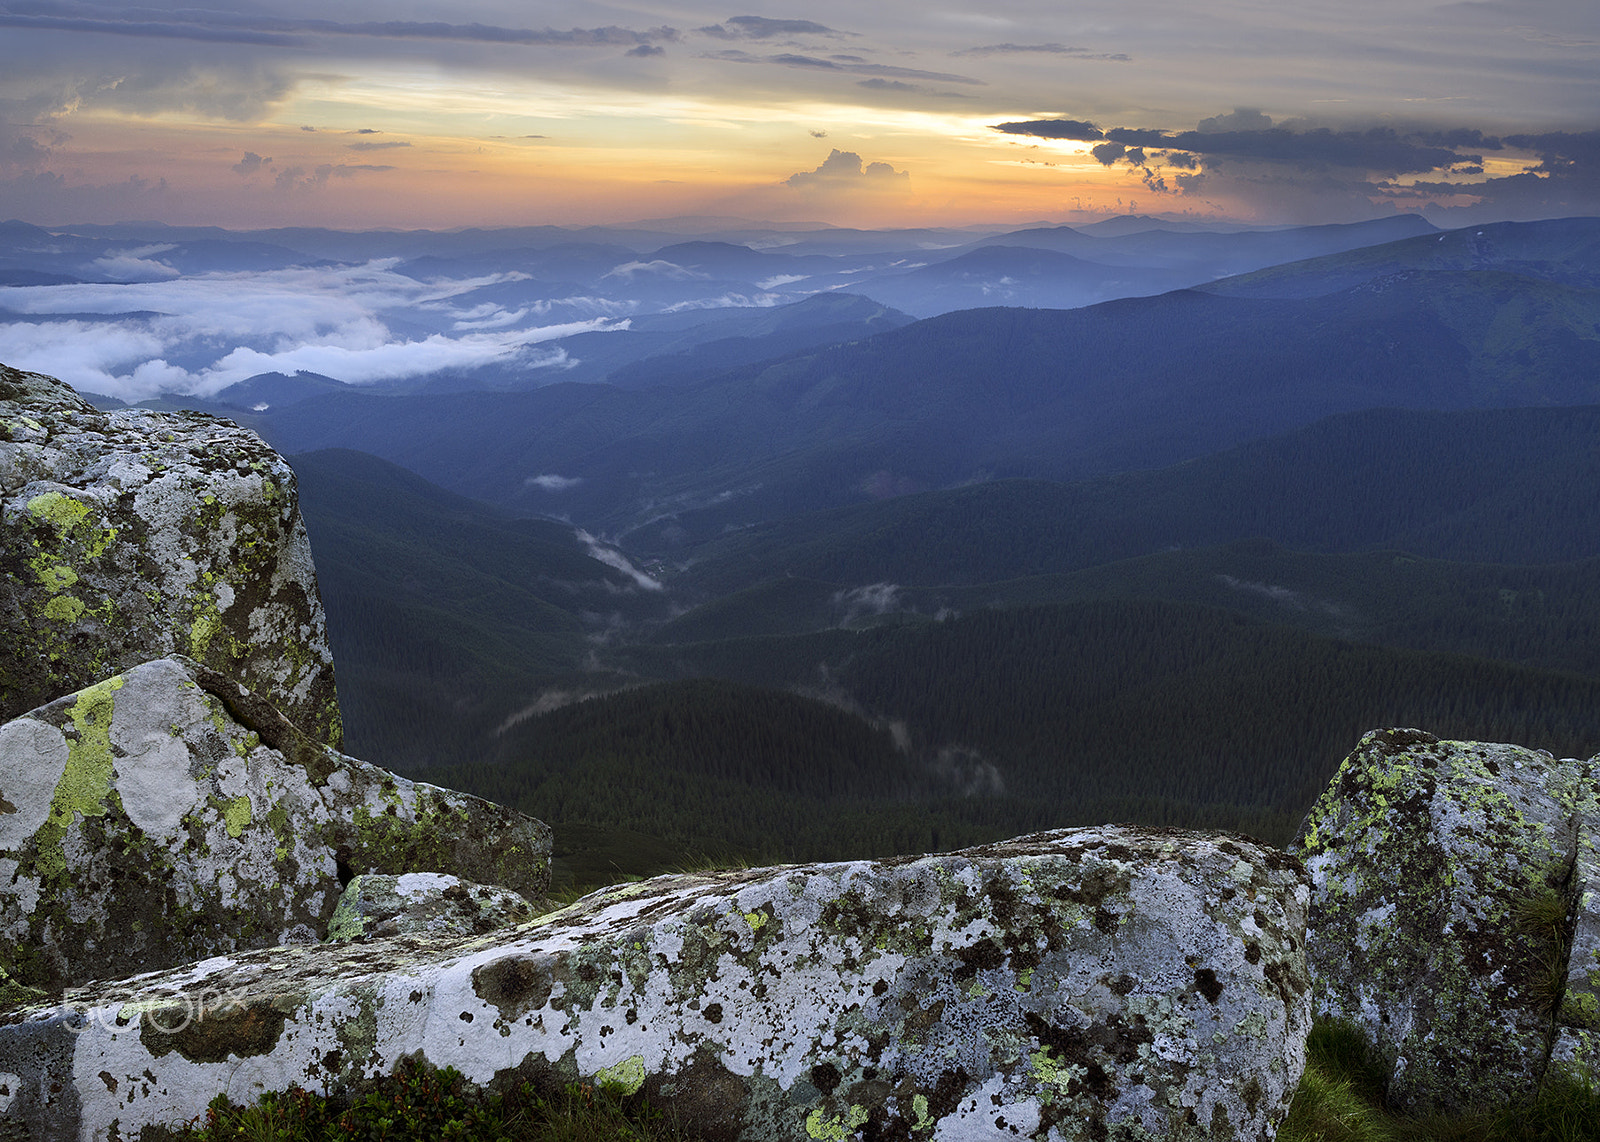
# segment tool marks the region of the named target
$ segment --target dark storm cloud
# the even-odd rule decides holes
[[[1299,130],[1271,126],[1248,129],[1218,129],[1242,116],[1251,122],[1271,120],[1247,111],[1203,121],[1204,128],[1176,133],[1151,129],[1118,127],[1101,130],[1092,123],[1058,119],[1003,123],[992,128],[1009,134],[1087,142],[1103,140],[1127,148],[1148,148],[1173,154],[1184,153],[1206,160],[1228,159],[1289,165],[1310,169],[1333,167],[1353,168],[1393,175],[1446,169],[1462,161],[1481,161],[1481,155],[1462,155],[1448,145],[1442,145],[1386,127],[1337,131],[1326,128]],[[1095,157],[1107,166],[1125,156],[1113,146],[1094,147]],[[1461,136],[1481,138],[1475,131]]]
[[[631,46],[678,39],[677,29],[660,27],[641,32],[614,26],[585,29],[520,29],[481,24],[452,24],[441,22],[384,21],[349,23],[330,20],[286,18],[195,9],[167,10],[140,8],[109,9],[77,3],[20,0],[0,4],[0,26],[294,48],[307,46],[318,36],[369,37],[576,47]]]
[[[1103,139],[1105,135],[1094,123],[1067,119],[1052,119],[1005,123],[994,125],[992,129],[1005,133],[1049,139],[1092,142]]]
[[[1156,194],[1221,194],[1244,201],[1299,203],[1307,215],[1335,216],[1342,210],[1358,218],[1375,202],[1387,202],[1396,209],[1425,210],[1437,221],[1464,224],[1497,217],[1542,217],[1600,212],[1600,131],[1524,133],[1497,137],[1469,127],[1313,127],[1298,123],[1278,124],[1254,108],[1243,108],[1198,122],[1196,130],[1175,132],[1131,127],[1102,128],[1085,120],[1047,119],[995,124],[992,130],[1017,136],[1091,143],[1090,155],[1107,168],[1122,163],[1137,170],[1147,189]],[[1499,162],[1522,157],[1521,172],[1484,179],[1484,155],[1492,152]]]
[[[1087,60],[1122,62],[1131,61],[1132,57],[1125,53],[1099,53],[1087,48],[1065,45],[1057,43],[1031,44],[1001,43],[1003,44],[986,45],[957,50],[949,53],[952,57],[985,57],[1010,54],[1040,54],[1055,55]]]
[[[839,36],[848,35],[816,22],[800,19],[777,19],[755,16],[734,16],[720,24],[695,29],[700,33],[720,39],[768,39],[777,36],[810,35]]]

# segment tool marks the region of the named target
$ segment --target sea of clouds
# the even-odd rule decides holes
[[[452,280],[419,280],[396,270],[397,258],[359,264],[182,275],[158,259],[160,248],[123,253],[118,264],[98,267],[108,277],[145,278],[94,283],[0,287],[0,360],[13,367],[55,375],[79,389],[134,401],[170,392],[206,397],[260,373],[315,372],[357,386],[491,366],[559,370],[569,362],[563,350],[545,344],[580,332],[627,329],[626,304],[584,298],[505,300],[527,276],[511,272]],[[551,316],[577,318],[550,323]]]

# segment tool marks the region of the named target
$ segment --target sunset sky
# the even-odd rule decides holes
[[[871,226],[1070,221],[1119,212],[1188,213],[1270,223],[1344,221],[1423,209],[1438,225],[1600,213],[1600,5],[1593,0],[1075,0],[758,4],[735,10],[698,4],[399,0],[208,0],[121,5],[69,0],[0,0],[0,216],[44,225],[136,219],[245,228],[303,224],[357,228],[606,223],[695,214]]]

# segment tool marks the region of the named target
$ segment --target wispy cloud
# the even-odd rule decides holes
[[[1006,43],[978,46],[949,52],[952,57],[989,57],[997,55],[1041,55],[1060,56],[1086,60],[1121,62],[1131,61],[1132,57],[1125,53],[1113,53],[1097,52],[1087,48],[1071,46],[1051,42],[1035,44]]]
[[[745,64],[765,64],[797,69],[863,75],[894,79],[907,79],[978,86],[987,86],[986,81],[970,76],[862,62],[853,62],[794,53],[783,53],[772,55],[755,55],[740,49],[726,49],[706,54],[705,58]]]
[[[345,22],[197,9],[110,8],[80,3],[33,0],[25,3],[0,3],[0,26],[290,48],[309,47],[317,37],[362,37],[570,47],[617,47],[677,40],[678,30],[664,26],[641,31],[614,26],[558,30],[503,27],[478,23],[456,24],[442,22],[396,21]]]

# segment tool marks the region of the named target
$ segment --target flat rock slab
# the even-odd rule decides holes
[[[1600,926],[1589,920],[1590,960],[1571,972],[1574,995],[1565,1001],[1575,897],[1585,895],[1581,879],[1600,870],[1592,851],[1597,765],[1503,744],[1445,741],[1415,729],[1367,733],[1311,812],[1296,845],[1313,880],[1307,950],[1317,1011],[1361,1023],[1394,1070],[1389,1099],[1407,1110],[1454,1112],[1515,1099],[1538,1086],[1556,1034],[1557,1007],[1595,1007],[1589,970],[1600,969]]]
[[[476,1082],[585,1079],[645,1092],[708,1141],[888,1139],[1272,1139],[1300,1076],[1310,1011],[1302,941],[1307,887],[1296,859],[1230,835],[1110,827],[1047,833],[943,856],[668,877],[605,890],[506,933],[458,940],[390,939],[280,949],[215,959],[179,971],[69,992],[61,1005],[14,1012],[0,1029],[4,1119],[40,1139],[135,1137],[145,1124],[188,1121],[221,1092],[240,1102],[295,1083],[322,1090],[389,1073],[408,1055],[456,1067]]]
[[[538,821],[481,799],[402,778],[313,741],[254,695],[191,661],[164,659],[134,667],[0,726],[0,964],[17,983],[46,989],[184,964],[210,955],[292,942],[314,942],[324,935],[346,880],[365,872],[446,871],[536,897],[547,885],[551,831]]]
[[[130,410],[101,413],[58,380],[0,366],[0,720],[7,719],[142,662],[176,652],[194,658],[273,700],[304,731],[326,744],[339,745],[341,728],[325,619],[290,466],[253,432],[211,415]]]

